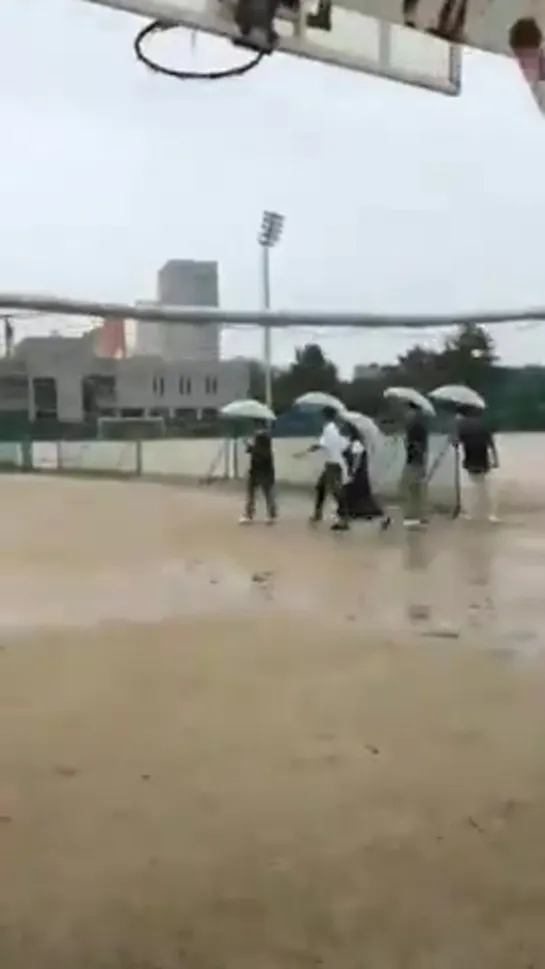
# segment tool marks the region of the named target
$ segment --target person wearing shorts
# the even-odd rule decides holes
[[[247,445],[246,449],[249,456],[245,510],[240,520],[240,524],[249,524],[253,522],[255,515],[257,493],[261,492],[265,501],[267,513],[267,523],[271,526],[277,519],[277,509],[275,491],[275,472],[274,457],[271,436],[266,422],[259,422],[253,437]]]
[[[426,523],[427,519],[427,472],[429,441],[429,429],[426,417],[416,404],[408,403],[408,417],[405,434],[405,446],[406,458],[401,480],[401,497],[404,514],[404,526],[409,527],[417,527]]]
[[[463,465],[470,483],[469,501],[466,516],[471,519],[497,522],[490,482],[490,471],[498,467],[499,463],[495,441],[482,413],[466,408],[460,408],[456,436],[456,443],[462,448]]]

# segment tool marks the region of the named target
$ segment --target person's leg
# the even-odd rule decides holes
[[[406,524],[416,524],[421,522],[421,491],[422,475],[420,469],[408,464],[404,470],[402,477],[401,486],[404,520]]]
[[[498,520],[495,505],[491,484],[490,475],[487,471],[473,475],[478,498],[478,516],[479,520],[484,521],[496,522]]]
[[[316,523],[321,521],[323,517],[323,510],[326,496],[327,484],[327,466],[322,471],[316,483],[315,490],[315,497],[313,514],[311,518],[311,521]]]
[[[245,508],[244,515],[240,522],[249,522],[253,521],[255,513],[257,483],[253,475],[249,474],[247,478],[247,484]]]
[[[275,483],[273,478],[267,478],[262,483],[262,488],[266,506],[268,519],[269,523],[274,522],[277,517],[277,507],[275,489]]]
[[[425,467],[416,469],[416,491],[418,519],[422,525],[428,522],[428,481]]]
[[[342,469],[338,466],[332,466],[330,472],[330,477],[331,489],[337,503],[337,520],[332,527],[335,530],[347,530],[349,527],[349,516],[347,502],[347,496],[346,485],[343,480]]]
[[[483,475],[485,480],[484,484],[486,495],[486,513],[488,521],[495,523],[499,521],[495,490],[494,489],[494,477],[492,473],[488,472]]]
[[[469,472],[470,492],[470,498],[468,510],[470,519],[480,522],[484,521],[487,516],[487,488],[484,474],[477,472]]]

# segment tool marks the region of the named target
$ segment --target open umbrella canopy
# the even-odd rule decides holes
[[[356,428],[365,438],[375,442],[383,436],[380,429],[373,419],[368,416],[356,411],[345,411],[341,413],[342,419]]]
[[[453,404],[457,406],[464,406],[482,410],[486,408],[486,402],[476,391],[464,385],[443,385],[430,392],[429,396],[435,401]]]
[[[333,408],[337,411],[344,411],[344,405],[337,397],[321,391],[312,391],[304,394],[294,400],[294,406],[309,410],[321,409],[327,407]]]
[[[386,399],[395,399],[407,403],[413,404],[423,412],[430,416],[435,416],[435,410],[430,401],[414,388],[393,386],[388,388],[383,392]]]
[[[243,419],[273,421],[275,420],[275,414],[268,406],[261,402],[254,399],[240,399],[232,402],[224,406],[220,409],[220,414],[224,417],[235,419]]]

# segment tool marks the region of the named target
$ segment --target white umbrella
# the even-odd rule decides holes
[[[312,391],[304,394],[294,400],[294,405],[302,408],[311,410],[316,409],[322,409],[326,407],[334,408],[337,411],[344,411],[344,404],[336,397],[327,393],[319,391]]]
[[[346,411],[341,413],[341,418],[356,428],[364,437],[376,442],[383,436],[381,430],[372,418],[359,412],[353,411]]]
[[[240,399],[223,406],[220,410],[221,415],[228,418],[236,418],[269,421],[275,421],[275,414],[268,406],[261,402],[253,399]]]
[[[419,392],[413,388],[407,387],[394,387],[386,388],[384,392],[384,398],[396,399],[406,403],[412,404],[416,406],[425,413],[430,416],[435,416],[435,410],[431,402]]]
[[[483,410],[486,408],[486,402],[475,390],[463,385],[443,385],[430,392],[429,396],[435,400],[441,402],[449,403],[460,406],[465,406]]]

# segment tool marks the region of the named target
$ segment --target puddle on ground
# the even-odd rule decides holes
[[[403,642],[436,642],[442,648],[469,645],[507,655],[534,658],[545,649],[545,604],[537,542],[524,536],[520,543],[500,541],[496,533],[469,534],[460,531],[448,533],[447,540],[426,531],[395,535],[395,542],[370,549],[362,546],[362,559],[352,558],[355,567],[332,577],[322,568],[294,574],[293,570],[258,568],[251,570],[227,560],[161,559],[127,567],[48,571],[42,566],[12,568],[3,575],[0,590],[0,634],[34,632],[39,629],[88,627],[110,622],[156,622],[183,616],[252,614],[278,610],[304,616],[334,628],[348,623],[367,636],[387,636]]]
[[[279,596],[274,573],[265,571],[245,572],[224,563],[173,560],[129,569],[80,573],[56,571],[52,576],[41,570],[26,569],[3,576],[0,592],[0,629],[6,632],[61,627],[65,628],[90,626],[111,621],[152,622],[172,618],[217,612],[223,614],[258,611],[268,607],[300,611],[313,606],[303,589],[286,590]]]

